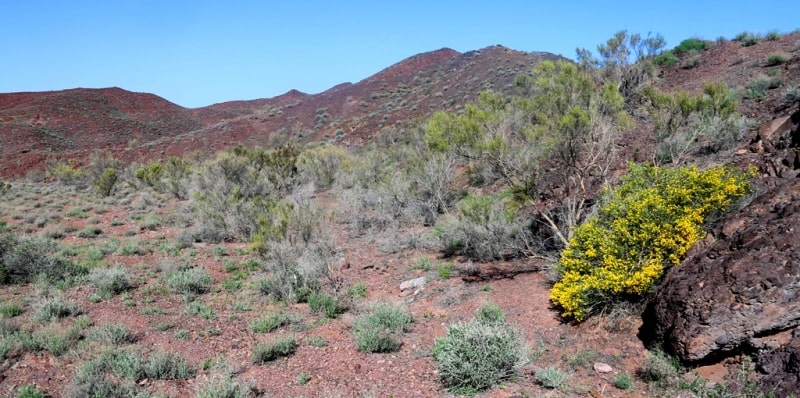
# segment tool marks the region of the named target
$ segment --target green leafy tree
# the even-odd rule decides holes
[[[619,130],[628,125],[628,118],[623,108],[624,100],[613,83],[600,83],[590,74],[572,63],[562,61],[554,62],[546,61],[537,65],[531,74],[520,75],[515,82],[521,95],[509,98],[490,93],[483,93],[476,104],[469,105],[463,114],[436,113],[425,126],[425,141],[433,151],[451,151],[469,163],[487,166],[496,178],[514,193],[518,201],[531,207],[537,218],[543,221],[562,245],[566,245],[572,229],[584,216],[589,203],[607,174],[615,155],[612,142]],[[563,204],[557,208],[548,208],[539,201],[542,196],[557,197]]]

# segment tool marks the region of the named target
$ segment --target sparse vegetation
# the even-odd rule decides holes
[[[450,325],[446,336],[435,340],[433,348],[433,355],[436,360],[440,378],[447,388],[458,394],[472,394],[486,389],[501,381],[509,379],[516,375],[519,368],[526,360],[522,341],[517,330],[503,319],[495,314],[473,319],[467,322],[460,322]],[[493,314],[496,310],[490,309],[482,312]]]
[[[233,149],[122,164],[108,154],[64,160],[78,151],[53,156],[42,171],[0,185],[0,363],[6,362],[7,393],[17,396],[156,396],[239,397],[323,393],[344,395],[368,387],[369,378],[354,376],[364,363],[347,363],[356,356],[378,359],[370,374],[386,374],[386,385],[405,383],[398,371],[438,370],[413,383],[431,394],[474,394],[502,383],[499,394],[578,395],[605,388],[600,394],[674,396],[682,391],[699,397],[768,396],[744,353],[725,362],[743,361],[725,380],[711,383],[657,350],[635,374],[627,358],[643,310],[666,269],[679,263],[692,243],[703,236],[725,210],[747,195],[747,174],[714,165],[754,160],[764,177],[753,186],[770,188],[793,163],[785,134],[775,142],[746,142],[765,120],[790,114],[800,101],[790,37],[758,46],[756,56],[735,44],[691,38],[664,52],[661,36],[642,37],[622,31],[598,47],[598,57],[579,49],[577,64],[557,60],[539,63],[538,55],[494,47],[459,56],[457,80],[445,69],[414,74],[412,85],[391,78],[364,81],[374,87],[348,98],[342,106],[303,101],[269,102],[247,119],[237,117],[238,104],[220,106],[198,119],[233,116],[212,133],[224,132]],[[124,110],[114,112],[131,151],[121,155],[175,153],[147,141],[152,132],[191,148],[206,141],[205,130],[175,124],[174,138],[157,129],[157,122],[129,118]],[[36,128],[32,150],[63,136],[48,124],[6,115],[0,121],[6,128]],[[244,142],[236,124],[269,123],[283,119],[295,124]],[[583,327],[541,321],[554,308],[571,322],[602,313]],[[426,285],[397,292],[398,283],[422,277]],[[781,34],[738,36],[740,42],[781,39]],[[596,361],[613,364],[613,372],[599,376],[591,368]],[[479,81],[475,65],[504,80]],[[348,366],[318,367],[318,354]],[[248,376],[278,371],[278,384]],[[415,119],[407,117],[418,109],[447,109]],[[552,285],[552,306],[535,301]],[[706,87],[698,77],[725,70]],[[127,128],[130,121],[153,129],[146,134]],[[451,323],[430,347],[431,332]],[[292,109],[312,112],[311,126]],[[368,302],[393,295],[399,304]],[[342,118],[342,112],[364,112],[359,119]],[[481,303],[491,299],[508,307],[508,318],[498,305]],[[465,321],[464,310],[478,307],[473,319]],[[659,75],[657,66],[697,69],[689,71],[672,68]],[[237,359],[235,369],[224,364],[224,357]],[[380,386],[361,395],[386,394]],[[536,348],[529,355],[524,341],[533,341]],[[177,352],[153,351],[152,347],[169,347]],[[303,355],[281,361],[299,349]]]

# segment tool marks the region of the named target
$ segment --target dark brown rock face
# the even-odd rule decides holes
[[[800,336],[795,332],[791,341],[779,348],[761,353],[758,358],[759,370],[766,375],[760,380],[763,391],[773,391],[777,397],[781,397],[788,396],[797,392],[800,388]]]
[[[752,339],[771,335],[800,325],[800,229],[800,179],[795,177],[784,180],[741,210],[725,217],[713,233],[717,240],[698,250],[681,265],[670,270],[656,294],[654,308],[656,336],[684,361],[702,361],[713,355],[738,350],[744,344],[759,345]]]

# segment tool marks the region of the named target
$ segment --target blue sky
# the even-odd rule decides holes
[[[408,56],[447,47],[463,52],[498,44],[522,51],[547,51],[573,58],[575,47],[594,49],[617,31],[625,29],[632,33],[661,33],[671,48],[689,36],[713,40],[721,36],[730,38],[743,31],[766,33],[773,30],[784,33],[800,28],[800,1],[614,1],[398,1],[250,1],[110,0],[94,1],[0,0],[0,92],[60,90],[77,87],[120,87],[132,91],[153,93],[185,107],[198,107],[226,101],[273,97],[292,89],[315,94],[343,82],[357,82]]]

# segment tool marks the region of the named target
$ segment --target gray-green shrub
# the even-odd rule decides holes
[[[356,339],[356,345],[359,350],[370,353],[385,352],[392,352],[398,350],[402,344],[399,338],[408,328],[412,321],[412,316],[395,304],[389,303],[381,303],[374,306],[370,311],[355,318],[352,329]]]
[[[292,354],[296,351],[297,343],[294,336],[287,336],[268,341],[258,343],[254,348],[251,355],[251,361],[255,364],[260,365]]]
[[[129,275],[128,270],[118,264],[112,267],[98,267],[94,268],[89,272],[88,279],[91,285],[97,290],[98,294],[106,299],[131,289],[134,287]]]
[[[494,315],[487,317],[490,322],[476,318],[466,322],[459,322],[450,325],[446,336],[435,340],[432,352],[437,364],[440,379],[450,391],[459,394],[472,394],[486,389],[502,381],[514,377],[526,359],[522,340],[518,331],[513,325],[500,321]]]

